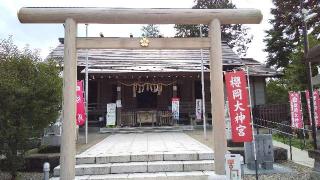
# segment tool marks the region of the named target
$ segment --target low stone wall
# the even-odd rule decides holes
[[[274,147],[274,161],[277,162],[281,161],[288,160],[288,153],[287,149],[282,148],[278,147]],[[229,148],[229,151],[232,153],[237,154],[241,154],[244,158],[245,160],[245,156],[244,149],[243,147],[238,147],[236,148]]]
[[[34,154],[30,155],[25,158],[25,171],[32,172],[43,172],[43,165],[45,162],[49,162],[50,164],[50,170],[52,171],[54,167],[58,166],[60,163],[60,154],[58,153],[55,153],[51,154]]]

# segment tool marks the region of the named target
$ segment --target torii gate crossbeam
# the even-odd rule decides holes
[[[77,63],[76,48],[87,48],[86,42],[90,42],[93,46],[98,46],[102,49],[101,43],[109,47],[108,38],[100,39],[89,38],[85,39],[80,39],[76,37],[78,23],[127,24],[209,24],[210,29],[209,33],[210,37],[196,40],[194,46],[181,39],[175,39],[178,48],[199,48],[203,47],[210,48],[210,69],[211,93],[213,134],[214,142],[214,148],[215,170],[216,174],[225,174],[224,169],[224,156],[227,150],[224,113],[224,101],[222,61],[221,34],[221,24],[258,24],[262,19],[262,15],[260,11],[255,9],[139,9],[117,8],[92,8],[87,7],[75,8],[62,8],[64,7],[52,8],[21,8],[18,13],[18,17],[21,23],[65,23],[64,58],[63,114],[62,137],[60,161],[61,165],[60,178],[64,180],[70,180],[75,178],[75,145],[76,135],[75,130],[76,124],[76,75]],[[160,48],[171,40],[167,38],[162,38],[156,40]],[[125,47],[124,43],[117,42],[118,48]],[[177,48],[171,42],[169,48]],[[149,49],[153,47],[141,47],[141,49]],[[124,41],[120,37],[118,41]]]

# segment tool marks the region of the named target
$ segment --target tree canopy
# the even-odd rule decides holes
[[[248,28],[243,26],[240,24],[230,24],[222,25],[221,28],[222,36],[222,40],[227,42],[228,45],[236,51],[238,55],[245,55],[247,51],[249,43],[251,43],[252,37],[248,32]],[[196,9],[233,9],[237,7],[234,4],[228,0],[195,0],[195,5],[191,8]],[[180,25],[178,24],[173,27],[176,29],[176,37],[200,37],[199,25]],[[208,35],[208,25],[204,25],[202,29],[203,35],[207,37]]]
[[[308,89],[307,83],[307,79],[306,66],[302,61],[304,54],[304,49],[303,44],[300,44],[294,51],[290,53],[289,57],[290,59],[290,63],[287,67],[283,68],[283,77],[276,79],[270,80],[267,84],[267,99],[268,103],[288,103],[288,91],[303,91]],[[320,40],[318,40],[312,35],[308,35],[310,49],[318,44],[320,44]],[[313,76],[317,74],[317,70],[314,65],[312,70]]]
[[[142,26],[141,30],[142,32],[142,37],[159,37],[160,33],[159,26],[153,24],[149,24],[145,26]]]
[[[38,138],[41,136],[43,129],[56,120],[58,113],[61,108],[62,92],[62,80],[59,76],[60,70],[55,62],[51,60],[42,61],[37,52],[31,50],[27,47],[20,51],[13,43],[12,38],[0,40],[0,130],[0,151],[6,158],[1,161],[1,169],[10,171],[14,180],[18,170],[22,167],[25,153],[29,148],[30,139],[35,137]]]
[[[320,25],[319,21],[320,17],[320,9],[319,2],[315,0],[307,1],[303,1],[303,7],[300,6],[300,0],[273,0],[275,7],[271,9],[271,14],[275,17],[268,22],[273,25],[270,30],[266,31],[267,35],[264,41],[266,43],[266,47],[265,51],[268,52],[267,65],[272,66],[276,68],[281,68],[288,67],[289,64],[291,64],[291,54],[297,49],[300,44],[303,44],[302,41],[303,16],[301,12],[302,8],[306,9],[307,16],[315,13],[313,17],[312,15],[307,21],[308,32],[315,37],[319,37],[320,31]]]

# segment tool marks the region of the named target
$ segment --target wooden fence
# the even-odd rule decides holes
[[[272,123],[270,123],[267,121],[279,123],[286,121],[290,121],[290,113],[289,104],[265,104],[263,105],[256,105],[253,109],[253,113],[254,123],[260,125],[268,127],[273,126]]]

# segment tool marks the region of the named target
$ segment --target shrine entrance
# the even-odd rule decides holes
[[[222,61],[221,34],[221,24],[253,24],[260,23],[262,16],[260,10],[250,9],[149,9],[107,8],[68,8],[62,7],[54,8],[46,7],[42,8],[38,7],[27,7],[19,9],[18,16],[21,23],[64,23],[65,27],[64,51],[63,92],[63,119],[60,160],[61,166],[61,170],[60,175],[61,179],[74,179],[75,175],[75,147],[76,135],[75,131],[76,127],[76,87],[77,73],[76,69],[77,65],[77,49],[210,49],[210,69],[212,116],[213,131],[214,145],[214,150],[215,170],[216,174],[225,174],[224,165],[224,156],[227,150],[224,114],[224,99]],[[81,38],[77,37],[77,23],[89,24],[89,23],[112,24],[209,24],[209,38],[150,38],[148,43],[146,42],[140,43],[141,38]]]

